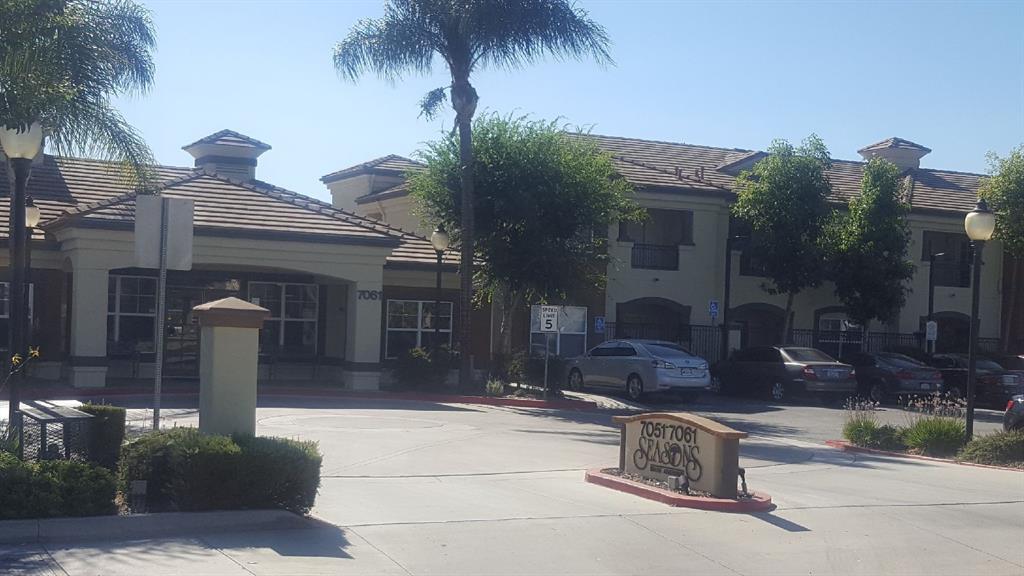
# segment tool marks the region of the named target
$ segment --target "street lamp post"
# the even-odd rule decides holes
[[[970,441],[973,437],[976,376],[977,344],[979,333],[979,307],[982,255],[985,242],[991,238],[995,227],[995,216],[989,209],[984,199],[980,199],[975,208],[965,216],[965,231],[972,242],[973,258],[972,300],[967,383],[967,392],[966,441]]]
[[[436,285],[434,315],[433,324],[434,322],[434,350],[439,349],[440,335],[441,298],[442,294],[442,275],[443,255],[449,246],[450,242],[450,237],[440,224],[433,232],[430,239],[432,245],[436,253],[437,262],[436,269]]]
[[[26,273],[26,190],[33,160],[42,146],[42,128],[37,122],[25,127],[10,128],[0,125],[0,144],[14,173],[14,189],[10,197],[9,226],[8,238],[9,242],[11,275],[9,297],[10,338],[9,355],[20,354],[27,359],[25,331],[27,326]],[[10,381],[9,400],[9,425],[14,425],[19,407],[19,375]]]
[[[26,194],[25,205],[25,219],[26,227],[25,240],[26,244],[25,251],[25,277],[24,282],[26,287],[24,299],[25,319],[24,335],[26,349],[31,346],[33,334],[31,313],[32,291],[32,248],[31,243],[34,230],[38,225],[41,218],[40,209],[35,205],[33,197]]]
[[[727,360],[730,327],[731,285],[732,252],[736,243],[747,239],[747,236],[729,236],[726,240],[725,267],[724,296],[723,301],[721,337],[719,361],[723,361]]]
[[[939,253],[929,253],[929,260],[928,285],[928,297],[927,322],[931,322],[933,319],[934,305],[934,272],[936,260],[937,258],[945,255],[944,251]],[[929,344],[926,340],[926,349],[930,348],[927,352],[934,353],[934,342]]]

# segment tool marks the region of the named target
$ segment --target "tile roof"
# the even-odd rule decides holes
[[[271,149],[270,145],[245,135],[229,129],[225,129],[200,139],[181,148],[186,149],[201,144],[212,144],[261,149],[265,151]]]
[[[928,153],[932,150],[911,141],[899,138],[893,137],[861,148],[858,152],[873,151],[878,150],[895,148],[904,149],[910,149]]]
[[[162,191],[170,196],[192,198],[195,202],[195,225],[199,233],[292,237],[308,240],[379,243],[396,246],[387,260],[389,266],[435,265],[436,256],[428,239],[333,207],[328,203],[260,181],[245,183],[190,168],[163,166],[153,166],[157,176],[163,182]],[[35,230],[34,240],[45,241],[45,230],[75,219],[89,221],[90,225],[118,227],[130,226],[135,210],[134,192],[123,177],[118,164],[96,160],[46,156],[41,164],[34,166],[27,190],[41,211],[42,227]],[[0,238],[7,238],[9,202],[0,202]],[[10,195],[5,163],[0,162],[0,195]],[[444,261],[449,264],[457,261],[457,254],[450,250]]]
[[[358,204],[364,204],[382,200],[404,196],[409,193],[408,183],[405,181],[391,187],[357,197],[354,201]]]
[[[401,176],[407,171],[420,169],[425,166],[421,163],[399,155],[392,154],[327,174],[319,179],[325,184],[349,177],[369,172],[384,173]]]

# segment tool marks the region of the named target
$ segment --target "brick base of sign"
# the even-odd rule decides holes
[[[586,482],[602,486],[676,507],[685,507],[713,511],[740,513],[747,513],[769,511],[775,507],[769,494],[755,493],[749,498],[728,499],[692,496],[652,486],[606,473],[600,470],[588,470],[585,476]]]
[[[854,445],[844,440],[826,440],[826,445],[846,452],[876,455],[945,463],[967,466],[1020,472],[1024,472],[1024,468],[983,464],[955,460],[907,453],[868,448]]]

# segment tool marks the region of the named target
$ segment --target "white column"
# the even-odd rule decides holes
[[[108,273],[106,269],[89,268],[82,266],[73,266],[72,291],[70,306],[71,326],[70,383],[76,387],[105,387],[107,370],[107,307]]]
[[[381,280],[352,283],[349,287],[346,308],[347,334],[345,345],[345,382],[352,390],[378,390],[380,383],[381,336],[383,295]]]

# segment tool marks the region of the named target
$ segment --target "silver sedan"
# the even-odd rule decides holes
[[[571,390],[581,390],[586,387],[623,390],[633,401],[650,392],[680,392],[685,399],[693,399],[710,385],[710,375],[707,362],[679,345],[669,342],[650,340],[609,340],[568,362],[568,385]]]

